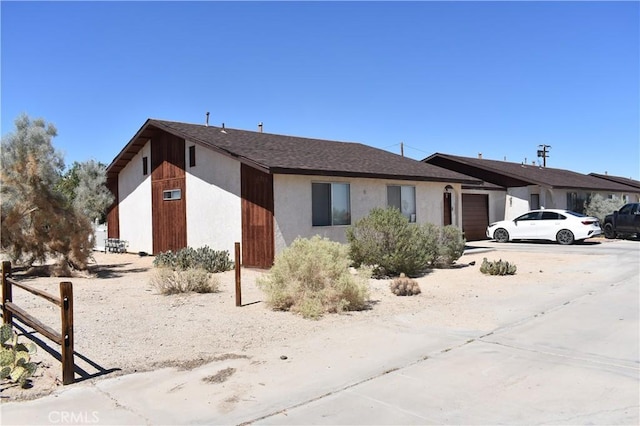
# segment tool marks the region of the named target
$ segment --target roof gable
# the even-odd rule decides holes
[[[109,178],[115,178],[119,172],[157,131],[164,131],[185,139],[187,141],[201,145],[268,173],[380,178],[405,180],[451,182],[464,183],[481,183],[477,179],[449,170],[358,143],[331,141],[258,132],[178,122],[149,119],[107,168]]]

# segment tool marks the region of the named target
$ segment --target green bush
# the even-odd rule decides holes
[[[290,246],[277,256],[271,271],[256,281],[267,297],[267,304],[274,309],[295,312],[306,318],[317,319],[325,313],[332,313],[366,309],[369,294],[367,282],[368,274],[360,272],[356,275],[350,273],[348,251],[346,246],[315,235],[312,239],[297,238]]]
[[[515,275],[517,268],[515,264],[503,261],[501,260],[488,262],[486,257],[484,258],[480,268],[480,271],[485,274],[492,275]]]
[[[588,201],[584,205],[586,215],[598,218],[601,226],[604,226],[604,222],[605,216],[611,214],[615,211],[619,210],[625,203],[623,199],[617,198],[605,198],[599,194],[592,194]]]
[[[176,271],[194,268],[203,269],[210,273],[224,272],[232,269],[234,263],[230,260],[228,251],[217,251],[206,246],[196,249],[189,247],[184,248],[176,252],[168,251],[157,255],[153,263],[155,267],[166,267]]]
[[[3,324],[0,328],[0,379],[17,384],[24,388],[27,386],[28,380],[34,373],[37,367],[36,364],[30,361],[30,357],[36,350],[35,344],[31,342],[27,344],[19,343],[17,333],[13,331],[11,326],[7,324]]]
[[[373,274],[379,277],[387,275],[396,276],[402,273],[413,276],[418,274],[429,268],[449,266],[462,256],[464,249],[465,241],[460,230],[452,225],[443,227],[428,223],[421,225],[412,224],[395,208],[381,209],[377,208],[372,210],[368,216],[361,219],[347,229],[347,238],[350,245],[350,256],[356,266],[365,265],[373,267]]]
[[[448,225],[443,227],[439,227],[439,236],[437,244],[438,257],[430,263],[434,267],[449,267],[463,255],[466,242],[460,229],[452,225]]]
[[[408,219],[396,208],[375,208],[365,217],[359,220],[353,225],[347,228],[346,234],[349,245],[349,254],[355,266],[365,265],[373,267],[373,273],[377,276],[396,276],[402,273],[409,275],[414,275],[425,269],[428,264],[428,248],[425,244],[425,235],[422,228],[409,223]]]
[[[217,292],[219,288],[219,279],[212,274],[201,268],[193,268],[182,270],[173,270],[167,267],[159,267],[153,273],[150,280],[151,284],[162,294],[167,295],[192,292],[201,293],[208,293]]]

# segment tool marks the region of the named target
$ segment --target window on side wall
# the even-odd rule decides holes
[[[350,184],[340,183],[312,183],[312,226],[326,226],[347,225],[351,225],[350,196]]]
[[[388,185],[387,188],[387,202],[388,206],[398,208],[405,217],[411,222],[416,222],[416,209],[415,186]]]
[[[567,195],[567,210],[568,210],[584,214],[584,209],[585,211],[584,205],[587,200],[586,193],[569,192]]]
[[[142,158],[142,166],[143,174],[144,176],[148,175],[148,156],[147,158],[146,156]]]
[[[195,146],[190,146],[189,149],[189,166],[191,167],[195,167],[196,165],[196,151]]]
[[[167,190],[163,191],[163,200],[167,201],[174,200],[180,200],[181,198],[181,190],[179,189],[170,189],[172,190]]]

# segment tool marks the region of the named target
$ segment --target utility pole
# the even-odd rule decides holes
[[[404,157],[404,149],[403,142],[400,142],[400,146],[401,156]]]
[[[550,145],[542,144],[538,146],[542,148],[538,150],[537,153],[538,158],[542,158],[543,160],[543,167],[546,167],[546,158],[549,157],[549,153],[547,149],[552,147]]]

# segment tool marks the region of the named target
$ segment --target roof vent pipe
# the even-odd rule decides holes
[[[480,151],[478,154],[478,159],[482,159],[482,154]]]
[[[209,118],[210,112],[206,112],[206,120],[205,124],[208,128],[209,124]]]
[[[258,129],[261,134],[263,131],[263,124],[261,121],[258,125]]]

